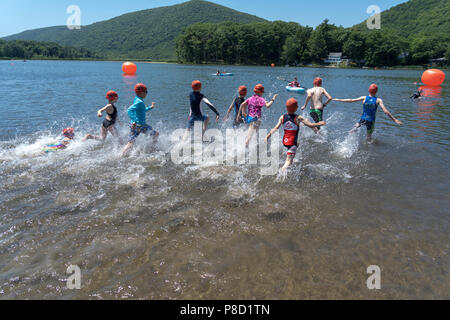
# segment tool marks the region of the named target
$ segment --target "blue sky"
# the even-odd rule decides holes
[[[65,12],[69,5],[78,5],[81,9],[81,24],[85,25],[104,20],[129,12],[163,6],[167,6],[184,2],[186,0],[144,0],[138,1],[106,0],[0,0],[0,37],[6,36],[30,29],[60,25],[64,26],[69,15]],[[326,17],[333,23],[348,27],[367,19],[368,15],[366,11],[369,6],[375,4],[383,10],[407,1],[405,0],[318,0],[212,0],[216,3],[244,12],[256,15],[269,20],[295,21],[303,25],[318,26]]]

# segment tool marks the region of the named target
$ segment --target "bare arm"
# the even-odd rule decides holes
[[[333,100],[330,94],[324,89],[323,90],[324,91],[323,93],[327,98],[328,99],[326,103],[324,103],[324,107],[326,106]]]
[[[245,118],[247,115],[247,107],[248,105],[246,101],[245,102],[241,104],[239,111],[239,115],[241,115]]]
[[[402,123],[401,121],[396,119],[389,111],[385,106],[382,99],[378,99],[378,101],[377,102],[382,109],[385,114],[392,119],[392,121],[396,123],[398,125],[402,125]]]
[[[265,139],[266,143],[267,143],[270,138],[281,126],[283,122],[283,117],[284,116],[280,117],[279,121],[275,128],[272,129],[269,133]]]
[[[362,97],[354,99],[333,99],[333,101],[341,102],[352,103],[362,101],[364,101],[366,97],[364,96],[362,96]]]
[[[301,109],[302,110],[304,110],[307,106],[312,97],[312,93],[310,92],[308,92],[308,95],[306,100],[304,104]]]
[[[271,101],[266,103],[266,108],[270,108],[273,104],[278,96],[278,94],[275,94],[271,100]]]
[[[98,110],[97,114],[99,118],[100,117],[101,119],[103,112],[110,110],[109,111],[112,109],[112,106],[109,104],[107,105],[99,110]]]
[[[234,99],[230,106],[224,119],[224,121],[227,121],[231,112],[232,112],[234,105]]]
[[[317,123],[312,123],[310,122],[306,119],[300,116],[297,119],[298,126],[301,123],[310,128],[314,128],[324,126],[326,125],[326,122],[324,121]]]

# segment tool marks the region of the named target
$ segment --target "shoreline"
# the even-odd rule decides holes
[[[77,59],[54,59],[50,58],[46,59],[41,58],[37,59],[21,59],[0,57],[0,61],[21,61],[25,62],[30,61],[69,61],[102,62],[120,62],[131,61],[136,63],[157,64],[177,64],[181,65],[204,66],[212,66],[235,67],[272,67],[269,65],[263,65],[229,64],[222,64],[204,63],[200,64],[175,62],[174,60],[160,60],[152,61],[148,59]],[[443,70],[450,71],[450,66],[423,66],[413,65],[385,67],[386,66],[378,67],[337,67],[321,65],[290,66],[283,66],[279,65],[272,68],[312,68],[335,69],[350,69],[357,70],[355,69],[366,70],[425,70],[435,68]]]

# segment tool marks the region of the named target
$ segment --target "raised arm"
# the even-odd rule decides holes
[[[150,107],[146,107],[146,112],[147,112],[154,109],[156,105],[155,101],[154,103],[153,101],[152,104]]]
[[[278,96],[278,94],[275,94],[271,100],[272,101],[266,102],[266,108],[270,108],[273,104],[277,98]]]
[[[364,101],[366,97],[364,96],[354,99],[331,99],[334,101],[341,102],[352,103],[362,101]]]
[[[278,130],[279,130],[279,129],[283,123],[283,116],[281,116],[278,123],[269,133],[265,139],[266,143],[267,143],[271,136]]]
[[[390,117],[392,121],[398,125],[402,125],[403,123],[399,120],[396,119],[389,111],[385,106],[383,100],[379,98],[377,102],[382,109],[385,114],[389,117]]]

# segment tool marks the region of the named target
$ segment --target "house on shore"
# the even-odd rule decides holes
[[[325,64],[329,64],[331,66],[338,66],[342,64],[347,67],[350,61],[349,59],[345,59],[343,56],[342,52],[330,52],[327,59],[323,60]]]

